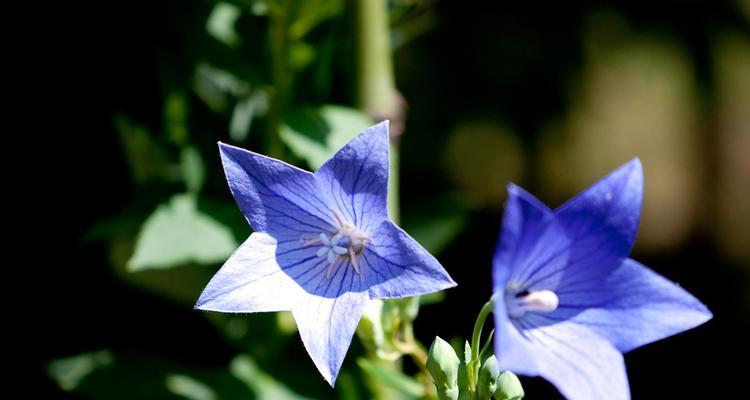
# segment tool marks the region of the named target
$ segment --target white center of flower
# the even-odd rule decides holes
[[[508,290],[505,294],[505,302],[508,314],[512,318],[520,318],[528,312],[534,312],[547,313],[555,311],[557,309],[559,302],[558,296],[552,290],[525,291],[519,292],[512,290]]]
[[[347,221],[336,211],[332,210],[336,220],[337,224],[335,231],[331,233],[321,232],[319,237],[304,241],[306,246],[315,245],[320,245],[320,248],[316,251],[317,256],[326,258],[328,262],[328,268],[326,272],[326,277],[330,278],[338,260],[343,260],[350,259],[352,266],[357,274],[361,274],[361,270],[357,261],[357,257],[364,249],[367,242],[371,241],[370,237],[360,231],[352,224]]]

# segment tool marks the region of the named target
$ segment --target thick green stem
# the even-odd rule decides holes
[[[357,27],[356,38],[357,71],[356,78],[357,86],[356,99],[357,107],[371,116],[378,122],[385,119],[395,119],[400,117],[401,100],[395,88],[393,66],[390,41],[387,0],[353,0]],[[391,141],[391,150],[390,175],[388,195],[388,203],[389,215],[396,223],[399,219],[399,202],[398,177],[399,157],[397,136],[401,132],[392,132]],[[401,123],[395,123],[395,129],[400,129]]]
[[[391,115],[398,106],[396,102],[390,41],[387,0],[354,0],[357,26],[357,106],[371,115],[385,117]]]
[[[288,28],[289,22],[290,0],[278,0],[270,3],[269,13],[270,19],[269,33],[270,41],[272,82],[274,89],[271,97],[267,135],[268,154],[272,157],[282,159],[284,149],[279,134],[283,121],[283,109],[287,100],[290,72],[288,67],[289,37]]]

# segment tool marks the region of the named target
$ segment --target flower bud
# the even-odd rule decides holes
[[[488,358],[482,365],[479,371],[478,384],[477,389],[478,399],[483,400],[488,400],[496,392],[497,386],[497,382],[500,372],[497,361],[494,355]]]
[[[497,380],[497,387],[495,393],[496,400],[521,400],[525,394],[521,384],[517,376],[509,371],[504,371],[499,376]]]
[[[459,392],[457,383],[460,361],[454,350],[449,344],[439,337],[436,337],[429,351],[427,363],[427,368],[433,378],[433,382],[437,389],[439,400],[457,400]]]

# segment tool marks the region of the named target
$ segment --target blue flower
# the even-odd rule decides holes
[[[361,133],[340,150],[314,174],[272,158],[220,143],[220,150],[226,176],[233,196],[254,231],[211,280],[198,300],[196,308],[214,311],[240,313],[282,311],[292,311],[305,347],[322,376],[333,386],[365,305],[370,299],[407,297],[429,293],[455,286],[454,282],[434,257],[389,219],[386,207],[389,158],[388,122],[383,122]]]
[[[554,211],[519,187],[511,185],[499,242],[493,260],[495,339],[496,354],[501,368],[530,376],[541,376],[552,383],[568,399],[628,399],[630,395],[622,353],[700,325],[712,317],[705,306],[683,289],[628,257],[638,229],[643,193],[643,176],[640,161],[635,158]]]

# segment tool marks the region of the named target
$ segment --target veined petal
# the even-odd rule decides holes
[[[493,280],[496,290],[510,286],[525,289],[549,289],[554,287],[567,261],[570,244],[564,232],[555,219],[553,212],[533,196],[518,186],[511,184],[507,188],[508,194],[500,237],[493,258]],[[531,280],[536,280],[536,286],[528,287],[526,283]]]
[[[496,332],[495,337],[496,355],[500,369],[512,371],[526,376],[541,376],[553,384],[567,399],[574,400],[630,399],[629,389],[622,355],[612,345],[592,331],[570,322],[565,322],[549,325],[535,319],[536,315],[518,320],[509,320],[501,296],[496,296],[495,317]]]
[[[226,177],[235,200],[250,224],[255,231],[267,232],[278,239],[305,236],[316,239],[320,233],[330,231],[335,224],[330,208],[329,198],[319,186],[313,174],[277,160],[249,151],[221,143],[219,143],[220,151]]]
[[[404,231],[388,220],[382,223],[372,238],[372,242],[359,257],[362,273],[368,283],[370,296],[374,298],[396,298],[414,296],[439,291],[456,285],[438,261]]]
[[[620,351],[626,352],[638,347],[670,336],[695,327],[707,321],[713,316],[704,305],[689,293],[660,275],[631,259],[626,259],[602,280],[594,279],[571,283],[557,292],[560,304],[555,312],[539,317],[548,319],[552,323],[566,319],[591,329],[609,341]]]
[[[291,310],[294,300],[304,293],[301,288],[290,275],[278,264],[276,256],[279,250],[278,241],[266,233],[254,232],[232,255],[207,285],[196,304],[196,308],[204,310],[227,312],[258,312]],[[298,252],[294,250],[285,250],[292,252]]]
[[[353,139],[322,166],[315,174],[319,180],[321,188],[329,193],[335,206],[349,222],[366,232],[377,227],[382,220],[387,218],[387,191],[389,164],[389,153],[388,120],[366,130]]]
[[[346,292],[342,286],[345,280],[340,280],[337,287],[330,286],[330,297],[309,296],[295,306],[292,311],[304,345],[315,365],[328,383],[333,386],[342,364],[361,316],[363,309],[370,298],[366,292]],[[353,270],[347,279],[353,279]]]
[[[608,269],[616,267],[629,253],[633,245],[639,225],[643,194],[643,174],[640,160],[636,158],[611,173],[555,210],[555,214],[572,242],[570,265],[579,271],[588,270],[595,272],[607,273]]]

